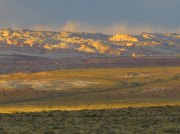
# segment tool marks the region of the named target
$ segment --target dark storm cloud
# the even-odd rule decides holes
[[[79,31],[81,30],[93,32],[94,31],[101,32],[126,32],[135,33],[139,32],[143,30],[152,32],[158,30],[156,31],[179,32],[178,28],[180,25],[180,10],[179,6],[180,4],[180,0],[0,0],[0,26],[3,27],[24,28],[28,28],[54,30],[60,30]]]

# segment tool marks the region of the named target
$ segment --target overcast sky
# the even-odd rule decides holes
[[[21,28],[29,28],[37,30],[53,30],[60,31],[58,30],[73,31],[96,32],[112,33],[116,33],[120,32],[125,33],[155,32],[180,32],[180,0],[0,0],[0,27]]]

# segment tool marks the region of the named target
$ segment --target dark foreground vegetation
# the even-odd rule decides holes
[[[138,108],[131,108],[111,110],[92,110],[70,111],[55,111],[35,113],[24,113],[4,114],[0,114],[0,133],[3,134],[180,134],[180,106],[166,106],[164,107],[160,107]]]

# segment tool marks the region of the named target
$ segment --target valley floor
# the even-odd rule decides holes
[[[77,69],[72,69],[49,71],[34,73],[22,73],[6,74],[0,75],[0,133],[5,134],[84,134],[88,133],[93,134],[136,134],[134,133],[141,134],[152,134],[156,133],[161,134],[179,134],[180,132],[180,66],[174,67],[150,67],[128,68]]]
[[[180,105],[180,67],[142,67],[140,68],[126,68],[92,69],[75,69],[51,71],[42,72],[34,73],[20,73],[0,75],[0,113],[19,112],[31,112],[49,110],[72,110],[93,109],[114,108],[139,107],[158,106],[173,105]]]

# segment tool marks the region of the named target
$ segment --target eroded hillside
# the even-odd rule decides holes
[[[134,57],[149,56],[179,56],[180,52],[180,34],[157,34],[143,33],[140,35],[129,35],[123,34],[111,35],[107,35],[99,33],[83,33],[61,32],[35,31],[27,30],[25,29],[23,30],[1,29],[0,32],[0,54],[17,54],[32,55],[37,56],[57,58],[61,57],[88,56],[109,56],[113,57],[122,56]]]

